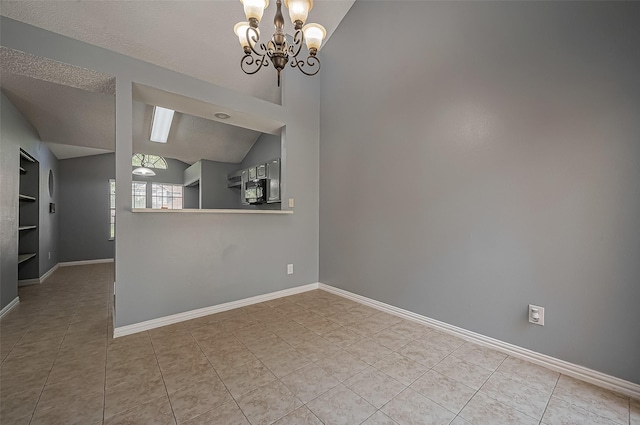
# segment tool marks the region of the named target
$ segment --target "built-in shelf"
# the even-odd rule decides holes
[[[230,188],[239,188],[243,185],[242,184],[241,180],[236,180],[238,181],[228,181],[227,187]]]
[[[32,156],[21,150],[20,151],[20,156],[24,159],[30,162],[35,163],[36,161]]]
[[[35,202],[36,200],[36,198],[31,196],[20,194],[19,195],[19,200],[24,201],[28,201]]]
[[[27,253],[25,254],[19,254],[18,257],[18,264],[22,263],[36,256],[36,253]]]
[[[40,192],[39,171],[39,162],[32,156],[28,153],[20,149],[19,165],[19,181],[18,192],[19,206],[17,227],[18,239],[18,244],[17,248],[19,269],[18,270],[18,280],[25,280],[34,279],[39,277],[39,228],[36,223],[39,223],[39,202],[38,197]]]

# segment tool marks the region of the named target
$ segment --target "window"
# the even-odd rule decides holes
[[[135,153],[132,157],[132,166],[139,167],[143,167],[159,169],[166,169],[168,168],[166,160],[163,157],[155,155],[149,155],[145,154]]]
[[[132,181],[132,208],[146,208],[146,182]]]
[[[134,181],[132,184],[132,208],[146,208],[146,182],[138,182]],[[115,201],[116,197],[115,192],[115,180],[111,179],[109,180],[110,190],[110,199],[109,203],[110,207],[110,239],[115,239]]]
[[[110,239],[114,239],[115,235],[115,180],[111,179],[109,180],[110,190]]]
[[[156,183],[152,183],[151,199],[152,201],[152,208],[157,209],[183,209],[183,186],[181,185],[168,184]]]

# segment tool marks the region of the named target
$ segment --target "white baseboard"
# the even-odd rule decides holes
[[[85,260],[78,261],[74,261],[64,262],[58,263],[58,266],[63,267],[70,266],[85,265],[96,264],[109,263],[114,262],[114,258],[107,258],[103,259]]]
[[[18,287],[21,287],[28,286],[36,284],[40,284],[41,282],[39,278],[36,278],[32,279],[24,279],[18,280]]]
[[[252,297],[217,305],[189,311],[159,318],[120,327],[114,328],[114,338],[120,337],[152,329],[193,319],[204,316],[229,310],[279,298],[313,290],[318,289],[318,283],[314,283],[283,290]]]
[[[40,277],[40,283],[42,283],[52,274],[57,270],[60,265],[61,264],[57,263],[50,269]]]
[[[7,314],[14,308],[19,304],[19,297],[16,297],[6,306],[0,310],[0,318]]]
[[[578,365],[527,349],[451,325],[418,314],[331,286],[319,283],[318,288],[400,317],[424,324],[450,334],[524,360],[540,365],[549,369],[634,398],[640,399],[640,385],[618,378]]]
[[[20,287],[27,286],[35,284],[40,284],[44,282],[60,265],[61,264],[56,264],[39,278],[18,280],[18,286]]]

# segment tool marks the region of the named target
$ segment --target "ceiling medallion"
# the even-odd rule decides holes
[[[265,9],[269,4],[269,0],[240,0],[243,4],[246,17],[249,22],[240,22],[234,26],[234,31],[238,37],[245,54],[241,60],[241,69],[247,74],[251,75],[257,73],[263,66],[267,67],[270,59],[277,72],[278,86],[280,86],[280,74],[291,58],[291,66],[300,70],[303,74],[311,76],[317,74],[320,69],[320,61],[316,55],[326,35],[326,29],[319,24],[311,23],[304,25],[309,12],[313,6],[313,0],[285,0],[285,5],[289,10],[291,21],[294,25],[295,32],[291,44],[287,41],[284,29],[284,20],[281,10],[282,0],[276,0],[277,10],[274,18],[275,32],[267,44],[259,43],[260,33],[258,26]],[[309,54],[306,59],[297,59],[305,43]]]

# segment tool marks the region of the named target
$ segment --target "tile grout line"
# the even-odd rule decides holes
[[[310,363],[319,368],[327,375],[338,381],[337,385],[324,391],[305,404],[303,401],[303,406],[307,408],[311,413],[315,417],[323,424],[325,424],[313,411],[312,409],[308,407],[308,404],[317,399],[341,385],[355,394],[362,398],[365,402],[373,407],[375,411],[361,422],[361,424],[365,422],[379,410],[376,406],[371,405],[366,399],[356,392],[345,385],[345,382],[352,377],[357,375],[359,372],[341,382],[341,381],[336,378],[314,362],[312,359]],[[344,325],[334,322],[340,326],[321,335],[308,328],[294,319],[290,319],[302,326],[310,332],[319,337],[331,342],[325,338],[325,335],[338,330],[342,329],[346,331],[354,333],[361,337],[365,337],[348,329],[349,324]],[[349,354],[345,349],[349,346],[354,344],[352,343],[344,347],[334,344],[338,349],[346,352]],[[303,305],[294,302],[294,304],[298,305],[306,309],[307,311],[311,312],[313,311]],[[363,370],[365,370],[373,366],[363,361],[368,366]],[[357,360],[362,361],[361,359],[354,356]],[[283,381],[282,384],[289,388]]]
[[[428,367],[410,358],[405,356],[398,351],[392,350],[392,353],[396,353],[404,357],[408,358],[416,363],[420,364],[422,366],[427,367],[427,370],[414,380],[408,385],[399,393],[390,400],[385,403],[378,411],[382,411],[382,408],[389,404],[393,400],[399,396],[403,393],[408,389],[410,389],[415,392],[421,396],[426,398],[430,401],[437,405],[454,414],[454,416],[450,422],[452,422],[458,415],[435,401],[421,394],[417,391],[410,387],[417,381],[417,380],[421,378],[429,372],[433,370],[434,372],[438,373],[440,372],[434,371],[434,367],[443,361],[450,356],[458,349],[464,345],[464,343],[457,348],[448,354],[442,359],[432,366]],[[408,343],[404,345],[399,349],[401,349],[405,347],[413,342],[417,342],[422,343],[419,339],[427,334],[424,334],[419,337],[413,339]],[[394,379],[394,378],[382,371],[381,371],[374,367],[378,371]],[[390,327],[384,328],[386,329],[391,328]],[[432,328],[426,327],[430,330]],[[388,346],[384,348],[389,348]],[[453,379],[452,377],[448,379]],[[457,382],[457,380],[453,380]]]
[[[303,404],[301,405],[305,407],[316,417],[317,417],[306,405],[303,401],[299,399],[287,385],[283,382],[282,381],[280,377],[278,376],[265,364],[262,361],[242,340],[239,340],[248,351],[252,353],[261,364],[271,373],[275,376],[276,380],[277,381],[286,388],[293,394],[294,394],[294,398],[295,398]],[[314,332],[305,327],[294,319],[288,317],[283,315],[284,318],[285,316],[288,320],[293,322],[303,327],[309,331],[313,333]],[[290,346],[293,350],[297,351],[297,349],[292,344],[285,340],[276,333],[275,332],[273,333],[277,336]],[[274,422],[274,423],[278,421],[289,414],[298,409],[295,409],[290,412],[288,412],[281,417],[272,422]],[[268,330],[267,327],[266,327],[259,322],[255,322],[266,330]],[[267,305],[267,308],[269,308],[273,309],[273,307]],[[233,334],[237,339],[237,337],[234,332],[230,332]],[[243,413],[244,415],[244,411],[240,408],[240,409]],[[312,360],[309,364],[314,363]],[[246,394],[250,392],[254,390],[252,390],[244,394]],[[300,305],[296,303],[295,303],[293,304]],[[248,418],[246,419],[250,422]],[[277,314],[281,314],[283,313],[279,313]],[[325,423],[321,421],[323,424]],[[305,366],[302,367],[306,367],[306,364]],[[295,369],[298,370],[300,369]],[[293,373],[296,371],[292,372]],[[284,375],[287,376],[289,375]]]
[[[233,401],[236,405],[249,424],[250,422],[244,411],[240,407],[236,399],[229,389],[220,375],[216,369],[211,362],[209,358],[203,350],[198,341],[191,332],[192,329],[186,328],[198,347],[200,351],[204,356],[212,369],[231,397]],[[217,408],[212,409],[197,416],[196,417],[203,415],[208,412],[213,410]]]
[[[382,371],[374,367],[374,365],[364,361],[360,358],[352,354],[357,360],[361,361],[367,365],[367,366],[363,371],[371,368],[387,376],[391,379],[395,380],[406,387],[395,396],[380,408],[373,405],[366,399],[356,391],[348,387],[345,382],[350,379],[362,372],[362,371],[359,372],[346,379],[342,382],[338,381],[339,382],[338,386],[341,385],[355,394],[364,400],[364,402],[372,406],[376,410],[361,422],[361,424],[367,421],[367,420],[378,412],[385,413],[380,410],[392,400],[397,397],[408,389],[410,387],[405,385],[393,377]],[[350,346],[363,341],[369,341],[379,345],[384,348],[388,350],[392,353],[396,353],[402,355],[397,351],[391,348],[379,343],[371,337],[372,336],[389,329],[395,324],[390,324],[385,326],[377,331],[372,333],[369,335],[363,335],[348,328],[355,323],[347,323],[346,325],[342,325],[338,323],[339,327],[326,333],[334,332],[336,330],[343,329],[350,332],[354,333],[360,337],[360,340],[348,345],[344,347],[338,346],[342,350],[350,354],[347,350],[346,349]],[[337,387],[334,387],[330,389],[315,397],[310,402],[317,399],[328,392],[332,390]],[[414,341],[417,339],[411,339],[411,341],[400,348],[402,348],[407,345],[412,341]],[[375,314],[364,317],[363,320],[365,320],[371,316]],[[423,376],[426,372],[422,373],[416,380]],[[396,421],[390,418],[392,422],[396,423]],[[311,409],[307,407],[311,412],[315,415]],[[387,357],[392,354],[383,357],[383,359]],[[348,311],[349,307],[345,310]],[[403,335],[398,334],[399,336]],[[396,332],[392,330],[392,332]],[[416,381],[414,380],[412,383]]]
[[[67,329],[60,342],[58,346],[54,360],[49,369],[45,382],[39,395],[33,410],[29,424],[33,422],[38,405],[47,385],[47,381],[48,382],[60,351],[60,349],[63,344],[67,334],[69,328],[71,324],[70,321],[67,325]],[[47,307],[51,301],[53,294],[49,299],[45,307]],[[75,310],[74,313],[75,315]]]
[[[561,376],[563,375],[561,374],[559,374],[554,384],[554,386],[549,397],[549,399],[547,402],[545,406],[545,408],[540,419],[539,423],[542,424],[542,420],[543,420],[550,403],[551,399],[552,398],[557,386]]]
[[[599,418],[616,424],[617,425],[627,425],[620,423],[617,419],[613,419],[602,415],[598,412],[592,411],[588,408],[580,406],[574,403],[574,398],[571,399],[571,401],[567,400],[559,396],[555,396],[560,400],[565,403],[584,411],[588,414],[594,415]],[[579,382],[584,383],[580,380],[560,373],[552,394],[552,398],[561,377],[564,376],[568,378],[577,380]],[[630,422],[630,417],[631,413],[630,409],[631,397],[623,396],[627,399],[628,404],[629,424]],[[594,386],[600,390],[604,389],[593,384],[587,383],[589,385]],[[611,391],[612,393],[619,394],[618,392]]]
[[[480,391],[484,385],[493,375],[504,362],[509,356],[508,356],[503,359],[495,370],[491,372],[491,373],[479,388],[475,392],[470,398],[464,405],[456,415],[456,417],[460,416],[461,418],[462,419],[466,421],[466,419],[459,414],[464,410],[464,409],[471,401]],[[454,355],[453,354],[457,349],[450,353],[450,355]],[[460,382],[456,380],[454,380],[457,382]],[[454,357],[458,358],[455,356],[454,356]],[[466,340],[465,343],[467,342]],[[459,346],[458,348],[460,348]],[[448,355],[447,357],[449,357]],[[464,361],[466,361],[465,359]],[[451,379],[453,379],[452,377]],[[509,407],[511,407],[510,405]],[[515,408],[514,410],[516,410]]]
[[[178,424],[178,421],[174,411],[170,396],[166,384],[163,373],[158,360],[157,353],[155,347],[153,343],[153,339],[150,334],[149,331],[145,331],[146,334],[150,341],[152,348],[154,352],[154,357],[156,360],[156,364],[161,375],[162,380],[165,390],[171,411],[174,418],[175,423]]]

